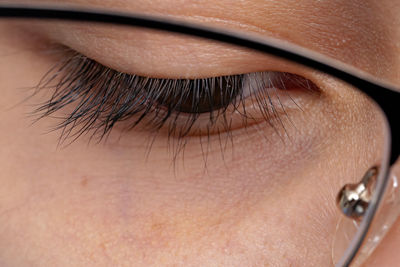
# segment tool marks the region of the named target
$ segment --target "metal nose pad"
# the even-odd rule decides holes
[[[359,183],[355,184],[346,184],[339,192],[337,198],[337,203],[339,208],[344,215],[353,219],[361,219],[365,213],[369,205],[373,191],[373,187],[375,184],[378,171],[378,167],[374,166],[369,169],[365,174]]]

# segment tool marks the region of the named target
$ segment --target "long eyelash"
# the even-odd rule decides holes
[[[245,125],[248,118],[244,102],[246,98],[243,94],[242,87],[244,79],[255,79],[259,84],[255,87],[264,88],[272,87],[275,80],[272,74],[265,73],[257,74],[247,74],[188,80],[182,79],[161,79],[149,78],[117,72],[102,65],[76,52],[71,52],[71,55],[52,68],[41,80],[36,90],[49,89],[54,89],[52,95],[49,100],[39,105],[33,114],[39,114],[38,119],[53,115],[73,103],[74,108],[68,115],[58,118],[62,120],[52,130],[61,130],[60,143],[68,139],[74,141],[82,135],[91,132],[91,138],[97,137],[101,140],[108,135],[118,122],[134,119],[129,125],[130,130],[140,124],[155,132],[166,126],[169,138],[173,136],[182,139],[192,130],[200,115],[195,112],[185,115],[185,122],[178,127],[177,121],[181,116],[181,106],[188,101],[188,97],[192,94],[192,110],[199,111],[199,105],[202,96],[206,95],[209,108],[209,122],[205,131],[209,132],[216,120],[222,117],[224,131],[230,136],[230,122],[227,110],[228,106],[241,113]],[[272,117],[279,116],[268,92],[262,92],[252,96],[267,121]],[[213,88],[218,85],[227,84],[231,86],[225,95],[221,95],[222,102],[229,102],[222,108],[214,111]],[[261,75],[271,75],[266,77],[258,77]],[[171,99],[176,101],[171,105]]]

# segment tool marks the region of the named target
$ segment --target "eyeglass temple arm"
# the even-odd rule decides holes
[[[371,97],[378,103],[386,115],[390,126],[391,136],[391,150],[390,165],[392,165],[399,159],[400,151],[400,92],[396,92],[388,90],[382,90],[377,89]]]

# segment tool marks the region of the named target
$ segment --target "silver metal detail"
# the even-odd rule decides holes
[[[365,213],[369,205],[372,196],[373,188],[375,184],[378,171],[378,167],[374,166],[367,171],[361,180],[358,184],[346,184],[339,192],[337,198],[337,202],[338,206],[342,213],[348,217],[355,219],[360,219]]]

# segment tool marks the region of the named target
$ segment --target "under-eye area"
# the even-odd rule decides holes
[[[133,130],[166,135],[170,138],[184,138],[190,136],[207,136],[230,132],[234,130],[265,122],[272,128],[285,127],[287,122],[291,123],[290,116],[291,112],[303,112],[304,99],[318,97],[321,91],[312,81],[293,73],[268,71],[197,79],[176,79],[152,78],[120,72],[107,67],[77,52],[68,51],[64,57],[48,71],[36,87],[35,94],[42,90],[50,90],[52,94],[49,100],[39,104],[33,114],[40,119],[50,116],[56,119],[53,130],[61,130],[60,142],[72,141],[84,134],[89,134],[92,139],[100,140],[107,136],[116,125],[124,131]]]

